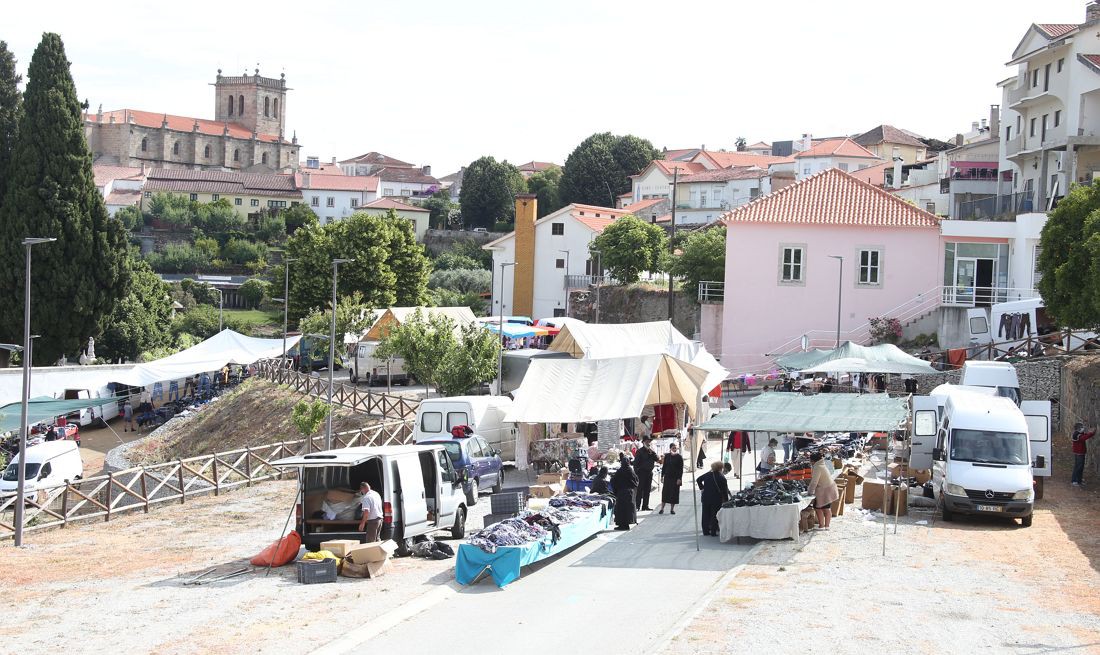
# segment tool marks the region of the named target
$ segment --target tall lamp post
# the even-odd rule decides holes
[[[515,266],[516,262],[503,262],[499,265],[501,270],[500,277],[500,301],[498,329],[499,333],[500,350],[498,352],[498,367],[497,390],[497,395],[503,395],[502,389],[503,385],[502,374],[503,350],[504,331],[503,328],[504,304],[503,300],[504,286],[504,270],[506,267]]]
[[[56,238],[26,238],[21,242],[25,248],[25,275],[23,369],[19,450],[19,460],[17,468],[17,491],[14,520],[15,524],[14,541],[16,547],[22,547],[24,515],[24,497],[26,477],[26,447],[28,428],[27,424],[32,362],[32,347],[30,331],[31,303],[31,250],[34,245],[56,241]]]
[[[838,287],[837,321],[836,334],[836,343],[835,347],[839,348],[840,344],[842,296],[843,274],[843,256],[829,255],[830,258],[837,259],[839,264]]]
[[[284,289],[283,303],[284,301],[284,327],[283,336],[282,365],[286,366],[287,350],[288,316],[289,300],[289,268],[290,264],[298,259],[287,258],[284,260],[285,266]]]
[[[216,287],[212,287],[219,295],[219,334],[223,329],[223,308],[224,294],[222,290]]]
[[[332,439],[332,408],[333,386],[333,373],[335,362],[336,321],[337,303],[338,265],[355,261],[351,259],[332,259],[333,273],[332,298],[330,332],[330,344],[327,399],[329,410],[326,421],[325,450],[331,449]]]
[[[596,255],[596,265],[593,271],[593,279],[596,288],[595,297],[594,318],[593,322],[599,324],[600,294],[600,288],[602,281],[603,274],[602,267],[602,251],[595,249],[590,249],[590,253]]]
[[[674,242],[676,234],[676,215],[678,176],[681,167],[677,166],[673,168],[674,174],[674,179],[672,183],[671,212],[671,230],[669,242],[670,268],[668,272],[669,280],[669,286],[668,291],[669,295],[668,316],[669,323],[672,323],[674,316],[674,283],[673,276],[671,271],[672,257],[674,253]]]

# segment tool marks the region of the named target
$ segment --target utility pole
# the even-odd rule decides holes
[[[674,241],[676,233],[676,215],[678,175],[680,167],[676,166],[674,169],[674,179],[672,184],[671,221],[671,233],[669,241],[669,252],[668,291],[669,295],[668,302],[668,319],[671,324],[674,317],[674,304],[675,300],[674,291],[674,283],[671,269],[672,259],[674,252]]]
[[[289,264],[297,260],[290,258],[284,258],[285,267],[284,290],[284,322],[282,358],[281,366],[286,367],[287,349],[288,316],[289,300]]]

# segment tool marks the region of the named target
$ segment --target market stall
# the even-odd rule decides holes
[[[893,344],[881,344],[874,346],[863,346],[849,341],[834,349],[819,349],[782,356],[777,359],[776,363],[783,368],[804,373],[873,373],[896,374],[929,374],[937,372],[928,362],[908,354]]]

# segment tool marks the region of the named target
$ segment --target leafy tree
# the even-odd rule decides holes
[[[145,259],[153,270],[159,273],[196,273],[210,268],[213,260],[207,250],[199,247],[183,244],[168,244],[162,253],[153,252],[146,255]]]
[[[253,261],[266,259],[267,249],[265,245],[261,243],[254,243],[239,239],[230,239],[221,250],[222,257],[229,262],[240,266]]]
[[[426,315],[422,310],[418,309],[398,326],[391,329],[383,338],[375,351],[375,357],[384,360],[393,357],[403,358],[405,371],[427,385],[436,385],[436,372],[448,349],[453,347],[456,341],[454,333],[455,327],[454,321],[446,316],[435,314]]]
[[[738,136],[735,141],[735,148],[738,152],[745,151],[747,146],[747,142],[745,138]]]
[[[188,311],[177,315],[172,324],[172,333],[176,335],[189,334],[203,340],[211,337],[219,332],[219,309],[214,306],[201,304]],[[241,319],[231,314],[225,313],[223,317],[223,327],[245,334],[249,334],[254,326],[250,321]]]
[[[528,192],[536,194],[538,201],[538,219],[562,208],[564,204],[561,200],[560,187],[562,175],[562,167],[552,166],[536,173],[526,180]]]
[[[192,283],[191,293],[198,304],[204,304],[214,306],[218,306],[221,297],[216,289],[208,283],[204,282]]]
[[[468,307],[477,316],[488,315],[488,300],[475,292],[462,292],[446,288],[429,289],[429,303],[436,307]]]
[[[663,229],[655,225],[628,214],[616,220],[604,229],[603,233],[592,241],[590,250],[600,251],[600,262],[613,278],[624,284],[637,282],[642,271],[656,272],[662,270],[668,247],[668,237]]]
[[[506,162],[497,162],[492,156],[484,156],[471,163],[466,169],[463,175],[463,184],[460,195],[461,214],[465,225],[471,227],[493,228],[498,221],[514,223],[514,194],[525,192],[526,187],[525,180],[516,167]]]
[[[456,253],[452,251],[448,251],[443,253],[432,262],[434,271],[440,271],[460,269],[475,269],[482,268],[480,261],[475,260],[469,256]]]
[[[469,392],[484,383],[496,379],[500,340],[496,335],[477,323],[462,325],[455,343],[446,349],[436,372],[435,383],[440,392],[446,396],[460,395]]]
[[[490,271],[492,264],[492,253],[482,248],[478,242],[468,238],[463,238],[453,242],[450,249],[439,257],[451,254],[455,256],[468,258],[477,262],[476,268],[483,268]]]
[[[115,218],[121,222],[127,231],[133,231],[141,228],[144,224],[143,215],[138,207],[135,205],[121,208],[115,213]]]
[[[247,220],[237,212],[227,199],[220,199],[210,203],[203,203],[195,202],[190,204],[188,208],[192,215],[191,223],[207,234],[219,234],[243,229],[247,224]]]
[[[692,298],[697,298],[699,281],[724,281],[724,270],[726,250],[726,229],[722,226],[715,226],[704,230],[691,232],[683,242],[680,255],[674,258],[671,267],[672,274],[683,279],[683,288]]]
[[[370,321],[372,314],[372,308],[363,301],[363,294],[358,291],[354,291],[350,295],[338,298],[336,318],[336,334],[340,337],[345,334],[361,334],[370,327]],[[304,334],[330,334],[332,315],[329,309],[314,308],[306,317],[302,318],[299,324],[299,330]]]
[[[1071,328],[1093,328],[1100,325],[1100,181],[1089,185],[1075,186],[1049,215],[1041,234],[1041,251],[1037,264],[1042,277],[1037,285],[1048,313],[1059,325]]]
[[[0,271],[0,288],[10,294],[24,285],[24,246],[20,243],[26,237],[55,237],[58,241],[34,247],[33,331],[40,335],[35,347],[36,362],[54,362],[66,353],[74,353],[89,336],[100,334],[118,299],[126,296],[131,272],[123,224],[109,216],[93,177],[92,160],[85,138],[82,111],[60,36],[46,32],[32,56],[15,146],[8,172],[6,193],[0,208],[0,260],[6,263]],[[0,305],[0,339],[18,342],[23,326],[23,302],[9,300]]]
[[[445,189],[440,189],[427,199],[420,202],[420,206],[430,211],[429,222],[429,227],[435,229],[444,229],[449,225],[453,224],[460,215],[460,205],[451,200],[450,191]]]
[[[428,288],[433,289],[443,288],[456,291],[460,293],[486,293],[491,291],[492,279],[492,272],[482,269],[452,269],[450,270],[435,271],[429,276]]]
[[[291,419],[303,437],[307,439],[314,436],[331,411],[331,407],[324,399],[318,398],[314,400],[300,399],[293,409]]]
[[[97,349],[97,355],[102,349],[102,355],[111,360],[122,358],[134,360],[143,352],[164,346],[169,339],[172,316],[172,307],[168,284],[162,281],[145,262],[138,260],[133,263],[132,279],[128,293],[115,306],[107,322]]]
[[[180,333],[173,339],[168,339],[169,343],[161,346],[144,351],[140,354],[138,360],[142,362],[148,362],[163,358],[185,349],[190,348],[201,341],[193,335],[186,333]]]
[[[157,192],[149,199],[148,212],[151,218],[174,226],[178,228],[185,228],[191,226],[193,222],[192,202],[182,195],[162,192]]]
[[[618,136],[605,132],[593,134],[576,147],[566,160],[560,183],[560,200],[562,204],[579,203],[613,207],[617,196],[629,191],[631,186],[628,176],[638,173],[653,160],[659,157],[659,153],[649,141],[632,135]]]
[[[319,222],[315,213],[307,206],[303,204],[292,205],[292,206],[278,213],[283,218],[285,225],[286,233],[290,235],[294,234],[299,228],[316,226]]]
[[[267,281],[256,278],[250,278],[240,285],[239,292],[249,306],[255,308],[267,297],[270,285]]]
[[[16,73],[15,59],[4,41],[0,41],[0,205],[4,201],[10,166],[15,145],[22,106],[22,95],[18,89],[22,77]]]
[[[272,213],[265,210],[259,216],[255,229],[255,234],[256,238],[269,244],[279,244],[286,240],[287,232],[287,228],[284,213]]]

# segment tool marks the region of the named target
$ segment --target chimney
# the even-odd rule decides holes
[[[1091,22],[1100,20],[1100,1],[1094,1],[1086,4],[1086,13],[1085,22]]]
[[[981,129],[985,131],[988,127],[987,120],[988,119],[985,118],[981,119]]]
[[[336,165],[337,161],[336,157],[335,156],[331,158],[331,163],[332,165]]]
[[[962,146],[964,143],[964,139],[962,134],[956,134],[955,141],[956,148],[957,147]]]
[[[892,187],[896,189],[901,188],[902,178],[902,170],[903,158],[900,154],[900,148],[895,146],[892,150],[893,168],[893,172]]]
[[[994,138],[999,138],[1000,131],[999,112],[999,105],[991,105],[989,122],[990,130],[990,136]]]
[[[801,151],[809,150],[812,146],[812,134],[803,133],[801,141]]]
[[[537,194],[517,194],[515,198],[515,249],[513,273],[513,296],[509,313],[516,315],[531,316],[533,312],[534,262],[536,250],[535,222],[537,217]]]
[[[422,167],[422,171],[423,175],[430,176],[431,174],[431,167],[430,165],[426,165]]]
[[[972,131],[978,131],[979,127],[979,122],[977,121],[973,121],[972,124]]]

